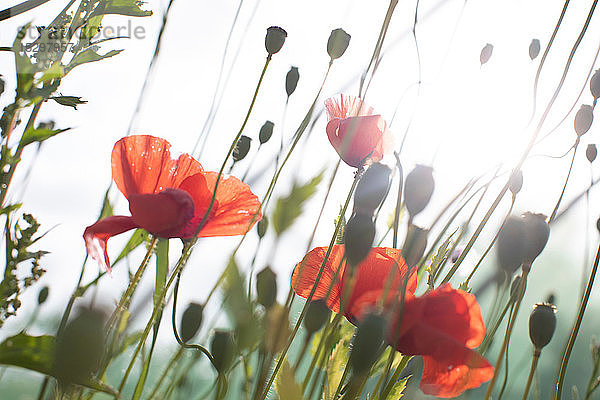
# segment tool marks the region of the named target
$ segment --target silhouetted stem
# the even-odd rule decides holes
[[[541,352],[541,349],[536,348],[534,351],[532,359],[532,363],[530,369],[529,375],[523,395],[522,400],[526,400],[528,396],[531,384],[533,380]]]

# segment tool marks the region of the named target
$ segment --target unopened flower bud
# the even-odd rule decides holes
[[[260,144],[263,144],[267,142],[271,137],[273,132],[274,124],[274,123],[270,121],[266,121],[262,126],[259,132],[259,138]]]
[[[523,183],[523,175],[521,170],[519,170],[514,173],[511,176],[509,180],[509,189],[514,197],[517,193],[519,193],[522,187]]]
[[[596,99],[600,98],[600,69],[599,69],[595,71],[590,80],[590,91],[595,100]]]
[[[517,217],[511,216],[504,223],[499,231],[498,238],[496,243],[498,263],[500,268],[510,274],[514,273],[520,266],[523,262],[525,251],[525,228],[523,220]]]
[[[375,226],[371,215],[359,214],[353,214],[345,226],[344,237],[345,257],[352,267],[357,267],[367,256],[371,250],[375,234]]]
[[[531,60],[534,60],[539,55],[540,49],[540,43],[539,39],[532,39],[532,40],[529,46],[529,55]]]
[[[321,329],[329,319],[331,312],[326,303],[325,299],[321,299],[312,301],[308,304],[304,320],[303,321],[303,325],[307,332],[311,335]]]
[[[578,136],[581,136],[587,132],[590,128],[593,121],[593,109],[591,105],[583,104],[578,111],[575,116],[574,123],[574,128]]]
[[[450,257],[450,259],[451,263],[455,263],[461,255],[463,251],[463,249],[461,248],[456,248],[452,253]]]
[[[187,307],[182,315],[180,336],[181,340],[185,343],[189,342],[197,333],[201,325],[203,318],[203,305],[196,303],[192,302]]]
[[[493,45],[489,43],[487,43],[482,49],[480,53],[480,64],[482,65],[487,63],[491,57],[492,55],[493,49]]]
[[[47,299],[49,294],[49,287],[47,286],[45,286],[41,288],[38,294],[38,304],[40,305],[46,302]]]
[[[257,233],[259,237],[259,238],[263,238],[265,235],[268,228],[268,220],[266,216],[264,214],[262,218],[257,224]]]
[[[297,67],[293,66],[292,66],[288,72],[286,76],[286,82],[285,82],[287,97],[291,96],[296,89],[299,78],[299,72]]]
[[[380,163],[374,163],[368,168],[358,182],[354,196],[354,211],[358,213],[369,214],[373,214],[384,200],[389,190],[391,170],[386,166]]]
[[[241,160],[245,158],[249,151],[251,143],[251,139],[248,136],[242,135],[237,142],[233,152],[232,157],[236,162]]]
[[[53,375],[63,384],[78,383],[89,379],[90,375],[97,370],[104,351],[104,329],[105,315],[97,310],[87,309],[81,309],[78,315],[70,321],[56,339],[56,344],[53,367]]]
[[[263,305],[267,310],[275,303],[277,294],[277,282],[276,275],[268,265],[256,275],[256,280],[257,300],[259,304]]]
[[[345,52],[349,44],[351,36],[342,29],[333,29],[328,40],[327,47],[327,52],[331,59],[334,60],[340,58]]]
[[[280,51],[284,43],[287,36],[287,32],[283,28],[275,26],[272,26],[267,29],[267,33],[265,39],[265,47],[267,51],[270,55],[274,54]]]
[[[598,218],[596,222],[596,227],[599,233],[600,233],[600,218]]]
[[[590,163],[594,162],[595,158],[596,160],[597,152],[597,148],[595,144],[588,144],[587,148],[586,149],[586,157]]]
[[[402,250],[402,256],[404,257],[405,261],[409,267],[414,267],[422,258],[426,248],[428,231],[412,224],[408,229],[407,235]]]
[[[212,339],[210,351],[213,358],[213,365],[219,374],[225,373],[233,361],[235,356],[236,348],[234,337],[232,331],[222,330],[216,330]]]
[[[377,359],[381,347],[384,339],[385,323],[385,319],[378,315],[369,313],[364,316],[360,322],[357,330],[352,342],[352,349],[350,354],[349,361],[354,373],[359,375],[368,372]]]
[[[516,275],[511,284],[510,291],[510,298],[511,302],[517,301],[516,300],[519,294],[522,277],[520,275]]]
[[[527,212],[523,214],[522,218],[524,223],[525,233],[524,257],[523,261],[527,263],[532,263],[539,255],[542,252],[546,245],[548,240],[550,231],[549,226],[546,220],[546,216],[542,214],[536,214]]]
[[[407,175],[404,188],[405,204],[410,216],[413,217],[422,211],[426,207],[430,200],[434,190],[434,180],[432,174],[433,170],[430,166],[418,165]]]
[[[550,342],[553,336],[556,326],[556,308],[554,305],[546,303],[537,303],[534,307],[529,319],[529,332],[530,338],[536,350],[540,350]]]

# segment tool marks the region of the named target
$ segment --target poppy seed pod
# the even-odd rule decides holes
[[[554,305],[547,303],[536,303],[529,317],[529,332],[530,338],[537,351],[540,350],[550,342],[553,336],[556,326],[556,308]]]
[[[263,144],[267,142],[271,137],[273,132],[274,124],[273,122],[267,120],[262,126],[260,129],[259,134],[259,140],[260,144]]]
[[[321,329],[329,319],[331,312],[328,307],[324,299],[322,299],[312,301],[308,304],[305,316],[303,320],[303,325],[307,332],[311,335]]]
[[[47,286],[45,286],[39,291],[38,296],[38,304],[40,305],[46,302],[47,299],[49,294],[49,287]]]
[[[365,172],[358,182],[354,196],[354,212],[366,214],[373,214],[383,201],[387,195],[390,185],[390,181],[391,169],[384,165],[379,163],[374,163]]]
[[[89,378],[91,374],[97,370],[104,351],[104,329],[105,315],[97,310],[89,309],[82,309],[77,316],[70,321],[56,339],[56,345],[53,366],[53,375],[63,384],[79,383]]]
[[[259,304],[263,305],[267,310],[275,303],[277,294],[277,284],[276,275],[268,265],[256,275],[256,280],[257,300]]]
[[[384,340],[385,322],[384,318],[378,315],[369,313],[363,317],[358,326],[358,328],[352,342],[352,347],[349,362],[355,374],[360,374],[367,373],[378,358],[379,352]]]
[[[353,214],[345,226],[344,236],[345,252],[346,259],[353,268],[359,265],[362,260],[365,259],[371,250],[375,234],[375,225],[370,214]]]
[[[284,43],[287,36],[287,32],[283,28],[276,26],[272,26],[267,29],[267,33],[265,39],[265,47],[270,56],[280,51]]]
[[[233,152],[232,157],[236,162],[241,160],[245,158],[249,151],[251,143],[251,139],[248,136],[242,135],[237,142]]]
[[[518,170],[512,174],[509,180],[509,189],[514,197],[517,193],[519,193],[522,187],[523,183],[523,175],[521,170]]]
[[[596,99],[600,98],[600,69],[599,69],[595,71],[590,80],[590,91],[595,100]]]
[[[263,238],[265,235],[268,228],[268,220],[266,216],[262,216],[264,217],[258,222],[257,227],[257,233],[259,237],[259,238]]]
[[[297,67],[293,66],[292,66],[288,72],[286,76],[286,82],[285,82],[287,97],[291,96],[296,89],[299,78],[299,72]]]
[[[546,216],[542,214],[536,214],[528,212],[523,214],[522,219],[524,223],[525,233],[524,256],[523,262],[532,263],[539,255],[543,250],[547,243],[549,236],[549,226],[546,220]]]
[[[596,160],[597,152],[597,148],[595,144],[588,144],[587,148],[586,149],[586,157],[590,163],[594,162],[595,158]]]
[[[577,135],[581,136],[587,132],[590,128],[593,121],[593,110],[592,106],[586,104],[582,104],[580,108],[576,114],[574,120],[574,128]]]
[[[334,60],[340,58],[345,52],[349,44],[351,36],[342,29],[333,29],[328,40],[327,47],[327,52],[331,59]]]
[[[402,250],[402,254],[408,266],[411,267],[415,266],[422,258],[426,248],[428,231],[415,225],[411,225],[408,230],[407,235]]]
[[[236,347],[233,334],[231,331],[221,330],[216,330],[212,339],[210,351],[213,358],[213,365],[218,373],[221,374],[225,373],[233,361],[235,354],[235,347]]]
[[[600,218],[598,218],[596,222],[596,226],[599,233],[600,233]]]
[[[531,60],[534,60],[539,55],[540,49],[540,43],[539,39],[532,39],[532,40],[529,46],[529,55]]]
[[[405,204],[410,216],[413,217],[422,211],[426,207],[430,200],[434,190],[434,180],[432,174],[433,170],[431,167],[423,165],[416,165],[414,169],[407,175],[404,188]]]
[[[181,329],[180,336],[181,340],[185,343],[189,342],[197,333],[201,325],[203,318],[203,305],[197,303],[191,302],[187,307],[182,315],[181,324]]]
[[[496,244],[497,252],[498,264],[500,268],[510,274],[514,273],[521,265],[523,261],[525,252],[525,228],[523,220],[517,217],[511,216],[503,224],[499,232]]]

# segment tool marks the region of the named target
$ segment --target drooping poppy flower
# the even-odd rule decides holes
[[[375,114],[373,109],[362,102],[359,98],[342,94],[337,98],[330,98],[325,101],[325,106],[328,116],[326,130],[329,141],[345,163],[351,166],[359,168],[369,159],[374,162],[381,160],[383,156],[391,147],[392,137],[385,121],[381,115]]]
[[[485,332],[481,311],[474,296],[445,284],[419,297],[413,296],[417,284],[414,270],[410,275],[404,296],[405,302],[401,311],[392,307],[402,295],[400,281],[406,277],[407,267],[397,249],[375,248],[357,268],[355,285],[344,314],[351,322],[356,323],[366,311],[373,308],[381,301],[390,272],[396,267],[400,272],[388,292],[383,315],[391,316],[387,340],[402,354],[423,356],[425,366],[420,386],[424,393],[444,397],[454,397],[468,389],[477,387],[492,378],[493,368],[486,359],[473,350],[482,342]],[[347,278],[342,246],[335,246],[327,262],[322,276],[316,284],[314,299],[325,299],[328,306],[333,312],[340,312],[340,297]],[[316,248],[306,255],[302,262],[297,265],[292,278],[292,285],[296,293],[302,297],[307,297],[316,281],[316,276],[323,260],[327,248]],[[328,290],[335,276],[337,280],[328,294]],[[341,263],[342,267],[336,276],[337,267]]]
[[[135,228],[142,228],[159,237],[168,238],[178,237],[183,239],[193,237],[209,207],[217,179],[218,173],[204,171],[200,163],[187,154],[183,154],[174,160],[171,156],[170,143],[164,139],[145,135],[139,135],[122,138],[115,144],[112,154],[112,177],[117,187],[129,201],[130,216],[113,216],[105,218],[86,228],[84,238],[88,254],[109,270],[110,264],[106,247],[108,238]],[[261,218],[259,201],[247,185],[234,177],[223,177],[219,183],[214,203],[209,215],[197,237],[241,235],[245,233]]]
[[[393,280],[388,291],[386,304],[395,303],[406,276],[408,268],[398,249],[375,247],[358,266],[355,273],[355,280],[352,293],[347,300],[344,314],[351,322],[355,322],[369,308],[375,306],[383,295],[382,291],[392,273],[394,273]],[[345,286],[349,281],[348,266],[344,256],[344,245],[334,245],[331,253],[325,265],[323,273],[317,284],[313,300],[325,299],[328,307],[335,312],[340,312],[341,300]],[[305,298],[309,297],[328,247],[318,247],[309,252],[301,262],[297,264],[292,277],[292,286],[297,295]],[[405,297],[412,296],[417,287],[416,272],[414,270],[407,280]]]

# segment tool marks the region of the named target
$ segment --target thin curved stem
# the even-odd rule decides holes
[[[532,359],[532,363],[530,369],[529,375],[523,395],[522,400],[526,400],[528,396],[531,385],[537,366],[541,352],[541,350],[536,348],[534,351]]]
[[[561,193],[553,210],[549,219],[549,223],[556,217],[558,210],[566,189],[567,184],[569,180],[573,167],[575,158],[577,151],[578,146],[580,142],[580,137],[578,136],[575,143],[574,148],[573,154],[567,176],[566,176],[564,184]]]

